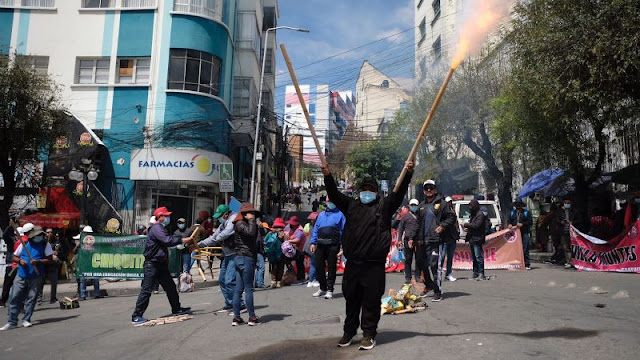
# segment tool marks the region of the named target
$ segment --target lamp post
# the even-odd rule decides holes
[[[252,173],[250,189],[250,196],[249,201],[253,203],[257,208],[257,193],[255,184],[256,168],[256,158],[258,147],[261,117],[262,99],[262,93],[264,76],[266,59],[266,54],[268,47],[268,41],[269,31],[274,31],[280,29],[285,29],[308,33],[308,29],[285,26],[278,26],[276,27],[268,28],[265,32],[265,44],[263,52],[261,70],[259,89],[259,94],[257,112],[253,154],[252,167]]]
[[[68,175],[71,180],[79,181],[83,181],[83,186],[81,204],[81,212],[80,227],[87,225],[86,222],[86,202],[88,191],[88,181],[94,181],[97,179],[99,170],[95,169],[92,163],[92,160],[83,158],[80,165],[78,165],[78,170],[74,166]]]

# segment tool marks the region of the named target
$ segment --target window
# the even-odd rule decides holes
[[[116,81],[117,83],[134,84],[148,84],[150,75],[150,58],[140,58],[138,59],[118,59],[118,69]]]
[[[421,4],[422,6],[423,0],[420,0],[417,5],[417,8],[420,8]]]
[[[252,115],[257,106],[257,102],[254,95],[256,91],[254,82],[252,78],[244,77],[236,77],[234,80],[234,93],[233,112],[235,116],[241,116],[243,117]]]
[[[262,102],[264,109],[268,110],[273,111],[273,100],[272,95],[270,90],[263,90],[262,93]]]
[[[432,48],[434,56],[434,62],[436,62],[440,59],[441,55],[441,36],[439,35],[436,41],[433,43]]]
[[[156,0],[122,0],[122,7],[125,8],[149,8],[156,7]]]
[[[78,68],[76,80],[76,84],[107,84],[109,81],[109,76],[110,60],[108,59],[78,59]]]
[[[21,61],[23,65],[29,66],[33,69],[34,73],[39,76],[47,76],[48,74],[49,56],[19,56],[19,61]]]
[[[265,65],[265,69],[264,73],[267,74],[273,74],[273,49],[271,48],[267,48],[266,55]]]
[[[257,57],[261,58],[259,53],[260,49],[261,35],[258,26],[255,12],[240,12],[238,15],[237,38],[236,43],[240,49],[253,49],[255,52]]]
[[[426,35],[426,16],[421,22],[419,26],[420,36],[420,41],[418,42],[422,42],[424,39]]]
[[[82,8],[108,8],[115,7],[115,0],[83,0],[82,3]]]
[[[51,8],[55,8],[55,0],[21,0],[21,6],[26,7]]]
[[[434,0],[432,4],[434,15],[433,19],[431,23],[433,25],[438,18],[439,18],[441,11],[440,0]]]
[[[181,12],[190,13],[204,16],[221,22],[223,10],[223,0],[175,0],[174,11]]]
[[[219,81],[222,62],[220,58],[211,54],[194,50],[180,49],[171,49],[170,53],[169,72],[169,80],[168,89],[184,90],[207,93],[217,96],[219,93]]]
[[[381,84],[381,87],[384,88],[388,88],[389,86],[389,81],[387,80],[383,80]]]

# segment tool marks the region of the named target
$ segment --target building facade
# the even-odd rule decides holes
[[[109,152],[108,160],[104,161],[96,185],[123,217],[125,230],[132,230],[135,225],[146,225],[153,209],[159,206],[167,206],[193,224],[204,211],[210,212],[231,193],[222,193],[219,184],[221,164],[233,163],[234,190],[237,196],[242,197],[246,176],[247,151],[238,151],[233,137],[236,94],[236,74],[255,81],[259,75],[258,62],[262,36],[263,7],[265,2],[277,7],[277,1],[210,0],[0,0],[0,52],[33,58],[35,70],[47,73],[62,86],[62,100],[69,111],[100,137]],[[246,59],[245,52],[253,55],[253,63]]]

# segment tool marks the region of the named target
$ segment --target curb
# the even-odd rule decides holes
[[[126,296],[137,295],[141,292],[139,287],[131,287],[129,288],[102,289],[101,290],[101,295],[108,297]],[[217,280],[211,280],[213,281],[197,282],[195,284],[195,290],[206,289],[218,286],[219,284]],[[72,298],[78,294],[74,291],[70,292],[59,291],[57,295],[58,299],[62,299],[67,296]],[[44,290],[44,298],[49,300],[50,293]],[[94,292],[92,290],[88,290],[88,293],[92,294]]]

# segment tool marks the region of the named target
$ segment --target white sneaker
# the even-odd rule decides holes
[[[327,291],[324,297],[326,299],[332,299],[333,297],[332,293],[331,291]]]
[[[319,297],[324,296],[327,292],[321,290],[318,290],[311,296],[315,297]]]
[[[447,277],[446,275],[446,280],[453,282],[457,280],[458,279],[452,276],[453,275],[448,275]]]
[[[318,281],[314,281],[313,283],[313,287],[320,287],[320,283]]]
[[[31,327],[33,324],[25,320],[25,321],[22,322],[23,327],[26,328]]]
[[[315,282],[309,281],[307,284],[307,288],[309,288],[313,287],[314,283]]]
[[[0,328],[0,332],[1,331],[12,329],[17,327],[16,325],[9,323],[7,323],[7,324]]]

